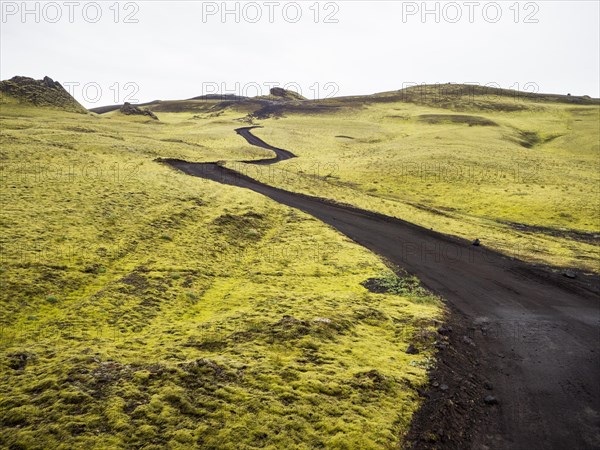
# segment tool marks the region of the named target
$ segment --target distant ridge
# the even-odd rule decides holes
[[[108,105],[99,107],[91,108],[90,107],[89,111],[99,114],[102,114],[117,110],[124,106],[124,104],[116,104],[114,105]],[[157,104],[161,102],[160,100],[152,100],[154,101],[143,103],[137,103],[134,105],[138,107],[142,106],[146,106],[153,105]]]
[[[198,96],[183,100],[154,101],[140,104],[136,106],[148,106],[152,109],[166,112],[199,111],[212,107],[216,110],[237,105],[254,105],[259,109],[318,111],[323,112],[328,108],[338,108],[344,106],[388,102],[402,102],[422,104],[451,109],[459,111],[473,109],[515,111],[530,108],[527,102],[540,103],[567,103],[577,105],[600,105],[600,100],[586,95],[580,96],[573,95],[536,93],[470,84],[447,83],[443,84],[416,85],[397,90],[364,95],[334,97],[315,100],[306,99],[295,92],[278,88],[271,89],[268,96],[246,97],[229,94],[212,94]],[[89,110],[100,114],[119,109],[123,105],[109,105]],[[202,102],[206,102],[205,108],[201,108]]]
[[[515,90],[489,86],[485,86],[473,84],[464,84],[446,83],[444,84],[435,84],[410,86],[394,92],[404,94],[408,97],[424,96],[455,97],[470,97],[485,96],[506,97],[516,99],[525,99],[533,101],[582,104],[600,104],[600,99],[595,99],[587,95],[577,96],[569,94],[555,94],[535,93],[522,90]]]
[[[20,76],[16,76],[8,80],[0,81],[0,101],[5,102],[7,97],[15,99],[21,103],[28,103],[40,107],[50,107],[72,112],[83,113],[87,113],[87,110],[70,95],[59,82],[53,80],[46,75],[42,80],[36,80],[32,78]]]

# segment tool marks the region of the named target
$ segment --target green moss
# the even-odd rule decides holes
[[[33,424],[36,420],[40,413],[39,409],[34,406],[30,405],[24,405],[15,407],[3,412],[2,416],[2,422],[4,426],[17,426],[19,427]]]
[[[122,432],[130,430],[130,417],[124,413],[125,400],[119,397],[112,397],[106,402],[105,415],[108,426],[115,432]]]
[[[317,114],[299,110],[286,110],[284,119],[263,121],[254,133],[274,146],[291,150],[299,157],[266,170],[230,163],[231,167],[272,185],[349,204],[397,217],[433,230],[473,240],[479,238],[482,244],[512,257],[545,264],[582,267],[597,272],[598,238],[598,206],[591,199],[597,196],[599,183],[599,108],[596,100],[560,98],[551,96],[535,98],[487,89],[478,90],[467,86],[443,85],[414,88],[381,96],[359,109],[360,99],[324,100],[323,105],[336,107],[327,114]],[[440,257],[452,258],[451,249],[439,251]]]
[[[309,216],[248,191],[186,176],[154,161],[159,156],[201,161],[238,160],[265,156],[266,152],[248,145],[233,132],[245,112],[227,110],[215,118],[206,110],[215,105],[198,102],[194,113],[161,111],[161,125],[110,114],[97,117],[12,104],[2,104],[3,201],[11,207],[1,214],[3,253],[0,304],[2,370],[7,374],[0,392],[1,446],[9,448],[339,448],[387,448],[400,446],[420,400],[415,388],[425,385],[427,371],[434,363],[434,320],[443,318],[441,300],[423,290],[415,278],[392,274],[381,259]],[[291,112],[255,132],[268,142],[293,151],[301,157],[270,168],[246,168],[268,183],[381,211],[443,232],[482,239],[482,244],[506,250],[524,242],[537,246],[520,256],[565,263],[598,254],[595,243],[518,230],[500,221],[592,232],[597,221],[597,208],[591,204],[589,188],[597,179],[597,107],[525,103],[513,111],[506,108],[507,99],[481,99],[456,105],[468,118],[424,124],[418,117],[425,114],[455,114],[450,110],[420,103],[385,102],[319,116]],[[413,170],[431,162],[483,169],[484,178],[441,179]],[[528,150],[521,146],[519,130],[537,132],[541,141]],[[489,120],[498,126],[468,126],[455,120],[481,123]],[[417,356],[404,353],[410,343],[419,347]]]
[[[419,280],[414,276],[400,277],[391,273],[387,273],[379,277],[371,278],[362,283],[366,288],[373,292],[380,293],[388,293],[405,296],[416,297],[427,297],[430,295],[427,290],[422,287]]]

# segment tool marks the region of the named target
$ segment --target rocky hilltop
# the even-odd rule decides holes
[[[123,106],[118,110],[123,114],[128,115],[144,115],[149,117],[155,120],[158,120],[158,117],[151,111],[147,109],[143,109],[133,105],[127,102],[125,102]]]
[[[88,111],[70,95],[59,82],[53,80],[49,77],[45,77],[41,80],[36,80],[32,78],[20,76],[16,76],[8,80],[0,81],[0,92],[3,102],[7,96],[15,99],[22,103],[27,103],[41,107],[51,107],[73,112],[84,113]]]
[[[306,100],[306,98],[294,91],[278,87],[270,88],[270,95],[279,99],[284,100]]]

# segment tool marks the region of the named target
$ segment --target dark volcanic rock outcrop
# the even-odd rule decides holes
[[[145,115],[150,117],[155,120],[158,120],[158,118],[152,111],[145,109],[140,108],[129,103],[125,102],[123,106],[119,110],[122,114],[129,115]]]
[[[270,95],[273,96],[278,97],[285,100],[306,100],[306,98],[296,92],[278,87],[270,88]]]
[[[88,111],[70,95],[59,82],[53,80],[47,76],[40,80],[36,80],[32,78],[20,76],[16,76],[8,80],[0,81],[0,92],[2,97],[12,97],[22,103],[29,103],[36,106],[45,107],[50,107],[78,113],[85,113]]]

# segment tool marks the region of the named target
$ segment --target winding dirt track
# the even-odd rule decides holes
[[[277,155],[273,158],[255,160],[241,161],[246,163],[258,165],[267,165],[297,157],[292,152],[272,146],[251,133],[251,130],[255,128],[262,128],[259,126],[254,126],[250,127],[244,127],[235,129],[236,133],[243,137],[252,145],[273,151]]]
[[[419,277],[425,286],[447,300],[455,311],[466,316],[477,330],[489,330],[471,335],[483,359],[477,369],[493,386],[493,395],[499,399],[499,405],[485,407],[496,411],[496,422],[475,430],[472,448],[512,449],[583,449],[600,448],[600,345],[600,312],[596,287],[597,278],[587,278],[581,275],[574,279],[524,263],[481,246],[477,247],[464,240],[425,229],[401,220],[269,186],[213,163],[193,163],[172,159],[163,161],[188,174],[255,191],[280,203],[303,211],[332,226],[353,240]],[[260,164],[268,164],[293,157],[292,153],[268,145],[250,133],[251,127],[235,130],[250,143],[276,152],[276,158],[252,162]]]

